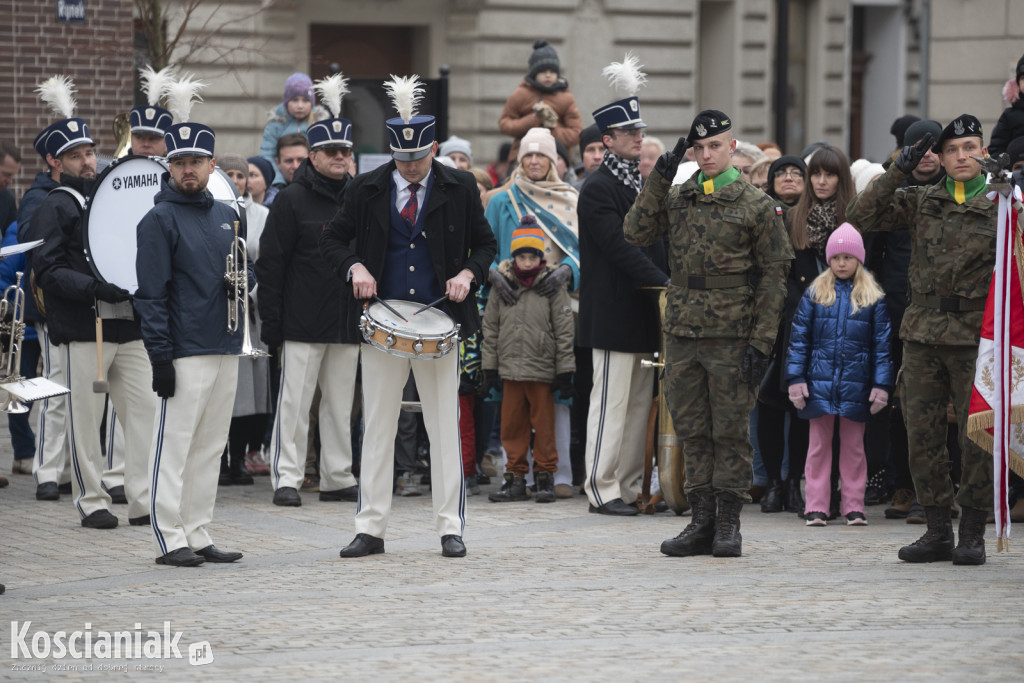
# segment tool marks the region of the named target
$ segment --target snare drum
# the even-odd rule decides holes
[[[388,304],[400,313],[407,321],[397,317],[378,301],[364,308],[360,321],[360,328],[364,338],[370,345],[392,355],[405,358],[440,358],[451,352],[458,340],[459,328],[447,314],[435,308],[429,308],[413,315],[423,305],[401,300],[387,300]]]

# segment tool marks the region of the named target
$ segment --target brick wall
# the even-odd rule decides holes
[[[86,119],[99,153],[111,154],[115,146],[111,125],[114,117],[132,107],[133,85],[133,37],[132,0],[85,0],[86,23],[57,23],[57,0],[0,0],[0,51],[0,137],[14,140],[21,151],[23,168],[11,189],[19,199],[43,164],[31,146],[35,135],[55,118],[49,108],[42,104],[34,91],[38,84],[51,75],[64,74],[72,78],[78,90],[76,116]]]

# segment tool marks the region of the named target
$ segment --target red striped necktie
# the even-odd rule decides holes
[[[400,213],[402,218],[410,229],[415,225],[418,206],[417,192],[420,187],[419,183],[411,183],[407,186],[410,193],[410,197]]]

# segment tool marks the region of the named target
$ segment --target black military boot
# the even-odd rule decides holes
[[[691,521],[679,535],[662,543],[660,550],[664,554],[671,556],[680,557],[711,554],[716,520],[715,511],[715,498],[709,493],[691,493],[687,497],[691,507],[692,516]]]
[[[549,503],[554,502],[555,498],[553,478],[552,474],[548,472],[536,472],[535,477],[536,493],[534,498],[536,503]]]
[[[774,513],[783,511],[783,484],[782,480],[776,479],[769,482],[768,488],[761,502],[761,513]]]
[[[716,557],[741,557],[740,515],[744,500],[733,494],[721,492],[718,496],[718,510],[717,521],[712,548],[712,554]]]
[[[803,517],[805,503],[801,489],[801,481],[800,476],[786,480],[786,496],[785,509],[790,512],[796,513],[799,517]]]
[[[504,475],[504,483],[499,491],[489,494],[488,498],[492,502],[510,502],[527,500],[525,479],[507,471]]]
[[[952,552],[952,563],[958,565],[983,565],[986,561],[986,556],[984,536],[987,514],[985,510],[963,506],[959,526],[959,537],[957,546]]]
[[[947,561],[951,559],[954,546],[954,538],[950,518],[950,508],[946,506],[924,506],[927,530],[923,536],[915,542],[900,549],[898,555],[899,559],[909,562],[918,563],[942,561]]]

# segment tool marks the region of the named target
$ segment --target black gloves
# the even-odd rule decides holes
[[[160,398],[169,398],[174,396],[175,390],[175,369],[171,360],[157,361],[152,363],[153,381],[152,388]]]
[[[748,346],[744,355],[741,366],[741,373],[749,378],[750,386],[755,389],[759,387],[769,364],[769,357],[752,346]]]
[[[478,390],[477,384],[476,386],[469,376],[465,374],[461,374],[458,392],[460,396],[471,395],[475,394]]]
[[[493,268],[489,270],[488,279],[492,286],[492,293],[497,293],[505,305],[512,306],[517,302],[519,293],[513,289],[507,279],[499,273],[497,269]]]
[[[573,275],[569,266],[565,264],[561,264],[544,278],[535,288],[535,292],[541,296],[550,297],[565,287]]]
[[[906,174],[911,173],[918,165],[927,152],[934,144],[934,136],[930,133],[926,133],[915,145],[905,145],[899,155],[894,162],[897,169]]]
[[[501,390],[501,380],[497,370],[484,370],[484,381],[480,388],[480,394],[485,397],[493,390]]]
[[[663,178],[671,182],[675,176],[679,165],[685,154],[686,150],[692,146],[685,136],[679,138],[674,149],[666,152],[658,159],[654,168]]]
[[[574,397],[576,393],[575,388],[572,381],[573,373],[561,373],[556,376],[554,381],[551,386],[553,392],[558,392],[563,399],[569,399]]]
[[[104,282],[99,282],[96,287],[94,295],[99,300],[110,303],[118,303],[129,300],[131,296],[128,291],[110,283]]]

